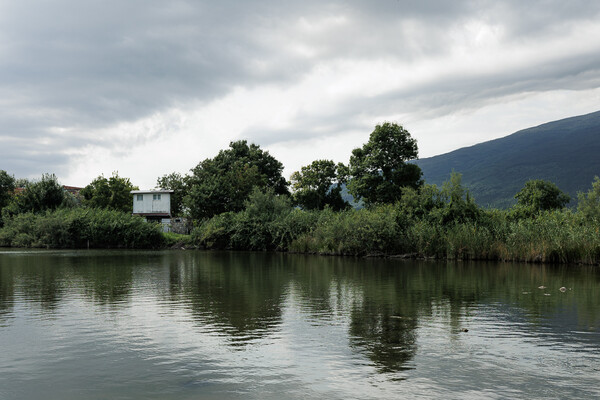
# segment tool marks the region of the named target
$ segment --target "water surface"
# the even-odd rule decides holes
[[[0,251],[0,399],[142,399],[253,398],[257,399],[356,398],[600,398],[600,271],[597,267],[480,263],[447,263],[325,257],[279,254],[184,251],[146,252],[114,251]]]

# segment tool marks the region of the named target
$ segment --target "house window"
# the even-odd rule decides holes
[[[161,200],[161,194],[154,194],[153,196],[153,200]]]
[[[143,195],[139,194],[138,193],[137,198],[136,196],[137,201],[143,201]]]

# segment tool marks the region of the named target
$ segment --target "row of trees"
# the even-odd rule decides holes
[[[348,165],[336,164],[330,160],[316,160],[291,175],[291,185],[283,176],[283,164],[256,144],[249,144],[244,140],[230,143],[229,148],[221,151],[214,157],[203,160],[185,176],[175,172],[158,178],[157,186],[174,191],[172,198],[172,212],[177,215],[187,215],[194,220],[203,220],[225,212],[238,212],[244,209],[244,204],[254,189],[273,191],[275,195],[289,196],[293,204],[307,210],[330,208],[334,210],[346,210],[351,206],[342,196],[342,185],[348,183],[348,191],[357,201],[361,201],[367,206],[384,203],[392,203],[400,199],[402,187],[418,188],[422,185],[421,172],[418,166],[406,162],[417,157],[418,151],[416,140],[402,126],[388,122],[376,126],[365,146],[353,150]],[[62,207],[82,206],[131,212],[132,204],[130,191],[137,188],[127,179],[115,173],[110,177],[99,176],[83,189],[76,197],[64,191],[54,175],[43,175],[41,180],[18,182],[4,171],[0,173],[0,207],[5,217],[27,212],[35,213]],[[17,185],[23,188],[14,195]]]
[[[116,171],[110,178],[99,176],[77,194],[67,191],[58,181],[54,174],[43,174],[40,180],[16,179],[4,170],[0,170],[0,228],[4,221],[17,215],[28,213],[36,214],[61,208],[85,207],[111,210],[132,213],[132,201],[130,191],[138,188],[131,184],[129,178],[120,177]]]
[[[348,209],[350,205],[342,196],[344,184],[356,202],[360,202],[367,207],[384,204],[394,204],[404,196],[406,188],[428,191],[424,186],[421,169],[415,164],[410,162],[418,157],[418,145],[408,131],[398,124],[386,122],[375,127],[368,140],[362,147],[353,150],[347,165],[324,159],[316,160],[291,175],[291,193],[288,183],[282,175],[283,165],[266,151],[254,144],[249,145],[246,141],[231,142],[228,149],[220,151],[216,157],[204,160],[191,170],[191,175],[185,176],[175,172],[157,179],[158,187],[174,190],[172,208],[176,214],[188,214],[195,220],[203,220],[227,212],[243,211],[245,202],[255,188],[264,191],[270,189],[277,195],[288,195],[292,204],[306,210],[321,210],[327,207],[335,211]],[[540,211],[563,208],[571,199],[550,181],[532,180],[515,196],[517,203],[512,211],[513,217],[529,217]],[[454,205],[457,193],[447,201]],[[579,204],[589,204],[591,200],[584,200]]]
[[[407,162],[418,157],[418,147],[415,139],[400,125],[388,122],[376,126],[367,143],[360,148],[354,149],[347,165],[329,160],[316,160],[292,174],[290,183],[283,176],[283,164],[255,144],[249,144],[244,140],[230,143],[229,148],[220,151],[216,157],[206,159],[193,168],[190,175],[184,176],[178,173],[172,173],[159,178],[156,184],[162,188],[174,190],[172,208],[176,214],[188,213],[194,220],[202,220],[226,212],[237,212],[242,210],[252,191],[256,188],[264,191],[270,189],[277,195],[289,196],[293,204],[307,210],[330,208],[334,210],[348,209],[350,205],[342,196],[343,185],[347,184],[348,190],[355,200],[363,202],[367,206],[385,203],[392,203],[400,199],[402,187],[418,188],[423,184],[421,169],[416,165]]]
[[[254,190],[269,191],[278,196],[286,196],[293,205],[305,210],[320,210],[327,208],[336,211],[348,209],[350,205],[342,196],[344,184],[354,200],[368,207],[396,203],[406,196],[417,196],[423,208],[440,200],[431,187],[423,183],[421,169],[411,161],[418,157],[417,141],[399,124],[387,122],[376,126],[365,145],[353,150],[347,165],[329,160],[316,160],[292,174],[290,183],[283,176],[283,164],[259,146],[242,141],[231,142],[228,149],[221,150],[215,157],[203,160],[186,175],[171,173],[157,179],[157,186],[174,191],[172,197],[172,212],[179,216],[188,216],[198,222],[228,212],[239,212],[245,209],[247,201]],[[78,206],[132,212],[131,190],[137,189],[128,178],[120,177],[116,172],[110,177],[98,176],[75,197],[63,189],[54,175],[43,175],[39,181],[16,180],[5,171],[0,171],[0,207],[3,219],[22,213],[31,212],[36,213],[57,208]],[[570,198],[550,182],[537,180],[528,182],[516,196],[517,203],[511,212],[513,218],[527,218],[540,211],[564,208]],[[454,174],[449,183],[456,191],[442,201],[448,202],[451,213],[445,217],[463,219],[474,212],[477,207],[459,183],[460,177]],[[600,184],[597,179],[590,194],[580,194],[579,207],[597,219],[600,212]],[[466,196],[467,202],[457,201]],[[23,188],[16,192],[17,187]]]

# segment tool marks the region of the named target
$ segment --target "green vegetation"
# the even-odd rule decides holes
[[[0,189],[0,198],[8,198],[1,210],[2,224],[0,231],[0,246],[7,247],[72,248],[158,248],[164,246],[165,240],[158,225],[145,223],[141,217],[131,215],[132,199],[129,191],[134,188],[128,178],[121,178],[116,173],[110,178],[98,177],[77,196],[65,191],[54,175],[44,174],[39,181],[15,180],[4,171],[0,171],[2,182]],[[21,189],[15,192],[15,186]]]
[[[184,216],[185,212],[184,213],[185,208],[183,202],[184,197],[187,192],[187,187],[186,178],[174,171],[173,173],[157,178],[157,187],[164,189],[173,190],[171,197],[171,212],[173,216]]]
[[[164,246],[171,248],[182,248],[188,247],[193,245],[191,239],[191,235],[185,234],[181,234],[170,232],[163,232]]]
[[[571,198],[559,189],[554,183],[542,180],[531,180],[525,183],[525,187],[514,196],[517,201],[517,203],[513,209],[513,214],[523,217],[531,217],[542,211],[558,210],[564,208]]]
[[[206,159],[198,164],[192,171],[192,175],[188,177],[189,188],[184,203],[193,219],[209,218],[222,213],[232,211],[241,211],[252,190],[256,187],[263,189],[271,188],[278,194],[289,194],[287,187],[287,181],[282,177],[283,165],[266,151],[264,151],[256,144],[249,145],[244,141],[230,142],[230,148],[226,150],[221,150],[215,158]]]
[[[368,205],[380,203],[392,203],[400,199],[403,187],[417,188],[422,184],[421,177],[421,170],[417,165],[406,163],[418,157],[418,147],[415,139],[411,137],[409,132],[401,126],[393,123],[387,122],[381,125],[377,125],[370,135],[369,140],[363,147],[354,149],[350,158],[348,174],[351,178],[348,185],[349,192],[357,199],[361,199]]]
[[[595,222],[600,224],[600,179],[597,175],[592,184],[592,188],[586,193],[578,193],[578,211],[584,218]]]
[[[142,218],[118,211],[105,209],[79,207],[70,209],[65,208],[41,213],[30,212],[19,214],[7,220],[4,227],[0,231],[0,246],[7,247],[69,248],[161,248],[164,244],[164,239],[159,225],[146,223]]]
[[[205,248],[216,249],[274,250],[324,254],[362,256],[369,255],[384,256],[401,255],[408,257],[471,260],[493,260],[562,263],[600,263],[600,236],[598,221],[587,218],[583,213],[562,209],[540,209],[531,214],[523,214],[520,205],[511,210],[488,210],[478,207],[461,183],[460,174],[453,174],[450,180],[439,189],[434,185],[425,185],[418,189],[404,188],[400,200],[393,204],[382,204],[358,210],[354,209],[335,212],[329,208],[319,211],[293,209],[283,196],[255,191],[242,212],[221,214],[205,221],[192,232],[192,241]],[[596,204],[595,211],[600,213],[600,207]],[[530,190],[529,184],[521,193]]]
[[[99,176],[88,185],[80,191],[84,204],[94,208],[99,208],[116,210],[131,213],[133,209],[132,201],[130,191],[140,189],[130,183],[129,178],[119,177],[118,173],[114,172],[112,176],[108,179],[103,176]]]
[[[341,185],[345,180],[344,172],[346,167],[342,164],[336,165],[332,160],[315,160],[308,166],[303,166],[300,171],[294,172],[291,177],[292,187],[294,191],[293,196],[294,203],[307,210],[321,209],[329,207],[335,210],[340,210],[349,208],[349,203],[342,198],[341,193],[342,189]]]
[[[8,206],[12,194],[15,188],[15,181],[14,177],[10,176],[6,171],[0,169],[0,210],[3,209],[7,204]]]
[[[38,213],[56,209],[60,207],[69,207],[74,205],[75,200],[66,194],[62,187],[58,182],[56,176],[52,174],[44,174],[40,180],[35,182],[27,181],[21,193],[14,194],[8,204],[1,210],[4,223],[8,223],[8,220],[12,217],[24,213]]]
[[[232,142],[229,149],[220,151],[216,157],[200,162],[188,177],[174,172],[156,180],[160,186],[173,190],[173,213],[192,220],[194,227],[190,235],[162,234],[157,226],[130,215],[132,200],[129,191],[134,188],[130,181],[115,174],[109,179],[100,176],[82,190],[79,200],[67,194],[52,175],[44,175],[40,181],[25,181],[23,190],[12,191],[21,182],[0,170],[0,195],[3,225],[0,229],[0,246],[65,248],[74,247],[109,247],[142,248],[195,246],[209,249],[264,250],[358,256],[396,256],[424,258],[498,260],[595,264],[600,262],[600,178],[596,177],[589,192],[578,194],[579,206],[577,211],[565,209],[570,197],[551,182],[539,179],[527,181],[514,197],[516,204],[508,210],[481,208],[466,188],[461,174],[453,172],[441,186],[423,183],[419,166],[407,162],[418,156],[417,143],[402,126],[390,122],[376,126],[367,143],[353,151],[347,166],[330,160],[316,160],[291,175],[292,193],[288,192],[288,182],[281,176],[283,165],[266,151],[244,141]],[[352,209],[341,195],[346,181],[350,192],[366,206],[361,209]]]

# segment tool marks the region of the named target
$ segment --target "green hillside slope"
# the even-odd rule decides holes
[[[423,170],[425,182],[439,185],[449,179],[452,170],[463,174],[463,185],[469,188],[477,203],[483,206],[505,208],[514,204],[514,196],[528,179],[544,179],[554,182],[575,200],[578,191],[588,191],[595,175],[600,175],[600,111],[593,113],[552,122],[520,131],[506,137],[464,148],[445,154],[415,161]]]

